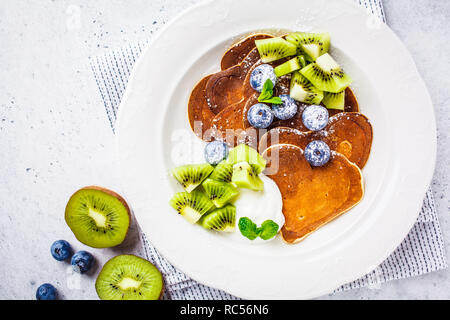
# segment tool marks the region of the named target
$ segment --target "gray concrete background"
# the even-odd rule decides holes
[[[130,0],[67,1],[33,0],[24,1],[2,0],[0,4],[0,227],[0,299],[33,299],[38,285],[47,281],[55,284],[62,298],[71,299],[96,299],[94,285],[96,269],[89,275],[78,277],[71,272],[68,264],[57,262],[50,257],[49,248],[54,239],[67,239],[77,249],[85,248],[74,237],[64,222],[63,215],[65,203],[76,188],[95,183],[120,191],[112,160],[113,137],[87,58],[135,41],[145,39],[177,13],[197,1],[154,0],[150,1]],[[432,185],[448,252],[450,241],[449,197],[450,153],[449,129],[450,125],[450,43],[447,38],[450,28],[450,1],[420,0],[384,0],[388,23],[409,48],[430,91],[436,112],[438,131],[438,159]],[[450,299],[450,271],[446,270],[418,277],[391,282],[374,289],[354,290],[322,298],[332,299]],[[111,250],[98,250],[86,248],[96,256],[99,265],[120,251],[133,252],[133,246]]]

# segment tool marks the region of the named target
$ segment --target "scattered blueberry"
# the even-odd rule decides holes
[[[328,111],[325,107],[318,105],[310,105],[303,110],[302,116],[302,120],[304,125],[310,130],[316,131],[321,130],[328,124],[329,115]]]
[[[216,140],[211,142],[207,144],[204,151],[204,155],[207,162],[212,165],[216,165],[223,160],[227,158],[229,151],[229,150],[227,146],[224,142]]]
[[[298,107],[294,99],[292,99],[289,95],[285,94],[279,96],[283,102],[283,104],[272,104],[272,109],[274,116],[278,118],[279,119],[284,120],[291,119],[297,112]]]
[[[73,270],[79,273],[85,273],[89,271],[92,266],[94,258],[93,257],[89,252],[85,251],[77,251],[72,257],[71,262]]]
[[[267,64],[263,64],[258,66],[252,71],[250,78],[250,84],[252,88],[259,92],[261,92],[265,83],[267,79],[271,80],[273,84],[273,86],[275,86],[277,82],[277,78],[275,74],[274,69],[273,67]]]
[[[68,259],[71,253],[71,247],[69,243],[67,241],[63,240],[57,240],[52,244],[51,249],[51,253],[54,258],[59,261],[62,261]]]
[[[324,142],[320,140],[316,140],[311,142],[306,146],[304,153],[306,160],[313,166],[323,166],[329,161],[331,152],[329,146]]]
[[[247,118],[251,126],[255,128],[261,129],[262,128],[266,128],[270,126],[273,120],[274,116],[272,111],[271,108],[264,104],[260,103],[254,105],[248,110],[247,114]]]
[[[36,292],[36,299],[39,300],[55,300],[56,298],[56,294],[57,294],[56,290],[54,286],[48,283],[45,283],[38,287],[37,291]]]

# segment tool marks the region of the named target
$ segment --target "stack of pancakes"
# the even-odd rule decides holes
[[[330,110],[329,124],[321,131],[309,131],[303,124],[301,115],[307,105],[298,103],[298,112],[292,119],[274,121],[268,131],[254,130],[247,121],[247,110],[258,101],[259,94],[250,85],[250,75],[253,69],[262,63],[254,42],[254,40],[273,37],[267,34],[254,34],[232,46],[224,55],[221,61],[221,71],[203,78],[194,88],[189,99],[188,114],[190,125],[195,134],[205,141],[221,139],[231,146],[244,142],[257,149],[269,161],[265,173],[277,183],[283,197],[283,211],[286,221],[281,231],[283,239],[289,243],[296,243],[318,228],[342,214],[360,202],[364,193],[364,185],[361,170],[367,162],[370,152],[373,134],[372,127],[368,119],[360,113],[357,101],[350,88],[346,88],[345,111]],[[321,140],[327,143],[332,151],[330,161],[324,166],[314,167],[309,164],[303,155],[303,151],[307,144],[314,140]],[[274,95],[289,94],[290,74],[279,78],[274,90]],[[282,59],[270,64],[275,66],[287,61]]]

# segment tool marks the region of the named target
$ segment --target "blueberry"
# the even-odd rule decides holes
[[[328,111],[325,107],[318,105],[310,105],[303,110],[302,116],[302,120],[304,125],[310,130],[316,131],[321,130],[328,124],[329,115]]]
[[[67,241],[63,240],[57,240],[52,244],[51,249],[51,253],[54,258],[59,261],[62,261],[68,259],[71,253],[71,247],[69,243]]]
[[[85,251],[77,251],[72,257],[71,262],[73,270],[79,273],[85,273],[89,271],[92,266],[94,258],[93,257],[89,252]]]
[[[255,128],[266,128],[270,126],[273,120],[274,116],[272,110],[267,105],[260,103],[254,105],[248,110],[247,114],[247,118],[251,126]]]
[[[37,291],[36,292],[36,299],[39,300],[55,300],[56,298],[57,293],[55,287],[52,285],[48,283],[45,283],[38,287]]]
[[[274,69],[273,67],[267,64],[262,64],[255,68],[252,72],[250,78],[250,84],[252,88],[259,92],[261,92],[265,83],[267,79],[271,80],[273,84],[273,86],[275,86],[277,82],[277,78],[275,74]]]
[[[323,166],[329,161],[331,152],[329,146],[324,142],[320,140],[316,140],[311,142],[306,146],[304,153],[306,160],[313,166]]]
[[[223,160],[227,158],[229,151],[227,146],[224,142],[216,140],[207,144],[204,151],[204,155],[207,162],[212,165],[216,165]]]
[[[279,119],[284,120],[291,119],[297,112],[298,107],[294,99],[293,99],[288,95],[284,94],[279,96],[283,102],[283,104],[272,104],[272,109],[274,116],[278,118]]]

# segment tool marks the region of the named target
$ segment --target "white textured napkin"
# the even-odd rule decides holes
[[[444,250],[444,246],[431,189],[429,189],[424,200],[422,209],[417,221],[407,236],[401,244],[385,261],[372,272],[357,280],[341,287],[337,291],[376,285],[392,280],[415,276],[446,268],[447,264]],[[112,51],[102,56],[91,58],[91,67],[101,95],[113,131],[117,109],[126,86],[133,64],[148,42],[144,41]],[[174,267],[160,255],[142,233],[141,235],[143,254],[160,269],[164,276],[166,289],[164,299],[237,299],[237,298],[220,290],[205,286],[191,279]],[[386,23],[381,0],[353,0],[365,7],[378,18]]]

